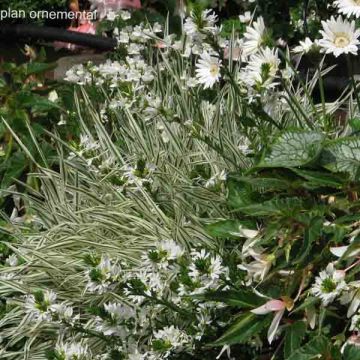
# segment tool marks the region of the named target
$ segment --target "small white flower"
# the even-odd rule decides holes
[[[127,305],[126,305],[119,303],[109,303],[104,305],[105,310],[110,314],[113,319],[119,319],[126,320],[131,318],[135,316],[135,312],[134,309]]]
[[[48,96],[48,99],[53,102],[56,102],[59,98],[57,92],[54,90],[50,92]]]
[[[117,335],[115,336],[125,337],[127,334],[127,329],[125,326],[124,322],[135,317],[136,314],[134,309],[126,304],[116,303],[109,303],[104,305],[105,311],[110,315],[110,319],[105,319],[97,318],[97,324],[96,329],[101,332],[106,336]]]
[[[205,51],[201,56],[196,66],[196,77],[199,83],[203,85],[205,89],[212,88],[216,82],[218,82],[221,77],[220,69],[221,67],[221,61],[217,57],[211,56]]]
[[[16,254],[13,254],[9,256],[6,260],[6,264],[10,266],[10,267],[14,267],[18,265],[19,261],[19,260]]]
[[[252,16],[250,11],[246,11],[243,15],[239,15],[239,19],[241,23],[249,23],[251,21],[252,17]]]
[[[252,55],[249,60],[248,64],[240,75],[240,77],[246,85],[251,86],[260,86],[266,88],[270,88],[275,86],[276,84],[274,81],[277,75],[279,69],[280,61],[278,56],[278,52],[276,49],[272,49],[268,48],[262,49],[257,53]]]
[[[128,33],[124,31],[120,31],[119,36],[118,35],[117,39],[120,44],[128,44],[130,40],[129,34]]]
[[[154,333],[154,339],[161,340],[170,347],[170,350],[180,350],[190,342],[190,337],[183,331],[177,328],[173,325],[171,326],[167,326],[162,329],[155,332]]]
[[[348,17],[354,16],[359,19],[360,15],[360,1],[358,0],[338,0],[333,3],[333,5],[338,7],[338,11]]]
[[[169,260],[174,260],[180,257],[184,254],[184,251],[182,247],[177,244],[172,240],[166,240],[168,241],[163,241],[159,243],[157,247],[158,251],[166,253],[166,258]]]
[[[25,297],[25,310],[29,315],[37,320],[44,321],[51,321],[52,319],[51,310],[57,297],[56,292],[45,290],[47,291],[39,291],[37,295],[30,294]]]
[[[311,290],[314,295],[320,298],[325,306],[329,304],[335,300],[339,296],[343,290],[347,288],[346,282],[344,281],[345,271],[335,270],[334,266],[331,262],[326,268],[326,270],[320,272],[318,277],[316,277],[315,282]]]
[[[86,151],[91,151],[96,150],[99,148],[99,144],[98,142],[93,140],[90,136],[85,134],[81,134],[80,137],[80,144],[84,149]]]
[[[61,359],[66,360],[88,360],[92,359],[92,357],[87,345],[84,345],[80,343],[60,343],[56,345],[55,350],[56,355]]]
[[[323,29],[319,32],[322,34],[323,38],[319,40],[319,44],[323,51],[327,54],[333,53],[335,57],[337,57],[342,54],[352,54],[356,55],[358,52],[358,46],[360,43],[358,39],[360,35],[360,29],[356,29],[354,21],[350,22],[345,20],[340,16],[335,19],[334,17],[327,21],[322,21]]]
[[[264,40],[264,37],[266,33],[266,30],[264,22],[263,17],[259,17],[257,20],[252,23],[252,25],[247,27],[244,36],[244,40],[243,47],[245,56],[246,55],[250,55],[255,53],[260,49],[263,44]]]
[[[203,249],[199,251],[192,251],[191,256],[192,262],[189,267],[189,275],[193,282],[196,286],[196,289],[192,291],[192,294],[200,294],[208,290],[213,289],[217,289],[220,285],[220,281],[222,276],[228,278],[228,268],[222,265],[222,259],[217,255],[212,255]],[[186,293],[186,289],[182,287],[181,293],[184,294]]]
[[[147,184],[152,183],[152,179],[151,177],[155,170],[156,170],[156,166],[154,164],[150,163],[146,163],[143,169],[141,170],[140,170],[136,167],[134,167],[130,165],[126,165],[121,169],[125,172],[123,174],[123,179],[127,181],[127,184],[132,185],[136,185],[137,187],[141,187],[145,184]]]
[[[87,271],[88,283],[86,287],[87,291],[94,293],[103,294],[117,282],[122,272],[120,265],[113,264],[108,256],[102,256],[99,264],[92,270]]]
[[[72,323],[79,317],[73,317],[73,308],[65,303],[63,302],[64,303],[56,304],[55,304],[51,306],[51,310],[57,317],[59,321],[65,321],[71,323]]]
[[[292,51],[295,53],[307,54],[314,46],[317,43],[315,43],[308,37],[306,37],[304,41],[300,41],[298,46],[295,47]]]
[[[131,19],[131,13],[129,11],[125,10],[121,10],[120,13],[120,15],[121,19],[126,21],[127,20]]]
[[[221,170],[223,171],[217,173],[214,175],[209,179],[207,181],[204,186],[206,187],[204,188],[213,188],[222,183],[225,181],[226,181],[227,175],[225,170]]]
[[[110,10],[106,15],[107,20],[112,21],[113,21],[119,16],[112,10]]]
[[[198,36],[202,38],[201,33],[208,32],[214,34],[217,32],[216,21],[217,23],[217,16],[212,9],[207,9],[202,12],[200,19],[196,19],[193,11],[188,19],[187,17],[184,24],[184,30],[187,35],[192,37],[194,36]]]

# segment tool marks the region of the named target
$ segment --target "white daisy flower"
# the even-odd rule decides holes
[[[335,57],[337,57],[342,54],[352,54],[356,55],[358,51],[358,46],[360,43],[358,39],[360,35],[360,29],[356,29],[354,21],[350,22],[346,20],[339,16],[338,18],[331,17],[331,19],[327,21],[322,21],[323,29],[319,32],[322,34],[323,38],[319,40],[319,44],[323,51],[327,54],[333,53]]]
[[[346,282],[344,281],[345,273],[344,271],[336,270],[331,262],[326,268],[326,270],[320,272],[318,277],[316,277],[315,282],[311,290],[314,295],[320,298],[325,306],[329,304],[334,301],[343,290],[347,288]]]
[[[246,31],[244,35],[244,40],[243,47],[245,55],[250,55],[256,53],[261,47],[264,41],[264,36],[266,32],[266,30],[264,22],[263,17],[259,17],[256,21],[253,22],[251,26],[247,26]]]
[[[347,16],[347,17],[354,16],[359,19],[360,15],[360,1],[358,0],[338,0],[333,3],[333,5],[337,7],[339,12]]]
[[[220,69],[221,67],[221,61],[217,57],[211,56],[207,52],[203,52],[196,66],[196,78],[199,83],[204,85],[204,89],[212,88],[216,82],[218,82],[221,77]]]

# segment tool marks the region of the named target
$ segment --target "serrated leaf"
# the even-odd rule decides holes
[[[288,189],[289,187],[289,182],[282,179],[275,178],[269,177],[247,177],[240,175],[233,174],[228,177],[232,177],[231,178],[250,185],[252,189],[256,191],[273,190],[277,191],[282,190]]]
[[[270,154],[266,156],[264,160],[260,163],[259,167],[296,167],[303,166],[312,162],[318,157],[321,151],[324,137],[321,133],[299,130],[292,130],[284,133],[278,138],[272,146]]]
[[[308,343],[291,354],[286,360],[313,360],[322,356],[326,359],[326,355],[330,353],[330,345],[329,341],[326,337],[322,336],[318,336],[309,341]]]
[[[284,345],[284,355],[285,359],[286,359],[291,356],[293,352],[300,348],[303,339],[305,335],[306,329],[306,323],[303,321],[297,321],[290,326],[286,329]]]
[[[256,227],[254,223],[249,221],[231,220],[222,220],[224,221],[219,221],[215,223],[206,225],[205,229],[209,235],[219,238],[228,238],[232,237],[236,238],[243,237],[247,237],[246,234],[247,231],[252,232],[257,230],[254,230]]]
[[[334,174],[317,171],[313,171],[300,169],[292,169],[296,174],[302,177],[308,181],[310,186],[313,187],[323,187],[340,188],[342,187],[344,182],[343,179],[338,176]]]
[[[217,340],[211,346],[219,346],[236,344],[241,343],[247,340],[251,337],[261,332],[262,330],[270,325],[272,317],[272,313],[267,316],[258,316],[250,312],[240,315],[235,323]]]
[[[251,291],[245,290],[241,290],[237,291],[233,290],[227,291],[219,291],[206,293],[198,296],[196,294],[195,298],[209,301],[213,301],[222,302],[230,306],[231,306],[243,309],[252,309],[258,307],[264,303],[264,299],[260,297]]]
[[[347,138],[345,139],[337,140],[329,145],[325,148],[322,156],[322,163],[324,167],[331,171],[336,172],[349,173],[350,179],[354,180],[358,178],[360,166],[360,139],[356,138]]]
[[[297,198],[284,198],[286,199],[278,198],[274,198],[276,199],[269,200],[262,203],[258,203],[249,205],[248,206],[238,207],[237,210],[245,214],[252,216],[291,216],[291,214],[296,214],[297,211],[304,208],[304,205],[301,199]]]
[[[235,209],[239,207],[248,205],[254,203],[254,195],[250,185],[243,182],[241,182],[230,179],[227,183],[228,194],[227,199],[229,206]]]

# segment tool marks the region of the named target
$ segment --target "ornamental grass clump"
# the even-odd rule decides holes
[[[37,190],[19,182],[28,191],[2,190],[3,196],[13,196],[16,211],[10,217],[3,213],[6,254],[0,267],[1,331],[0,357],[6,359],[84,360],[88,359],[141,360],[186,359],[356,359],[359,355],[359,282],[358,278],[359,178],[360,151],[356,80],[332,103],[326,99],[323,79],[332,69],[325,66],[326,57],[306,80],[300,76],[291,56],[292,49],[281,50],[261,42],[247,54],[235,50],[250,37],[233,33],[231,40],[222,38],[213,12],[195,10],[184,23],[184,36],[177,37],[158,24],[125,25],[114,33],[119,40],[118,56],[101,65],[76,66],[67,73],[67,81],[77,84],[74,96],[80,136],[66,142],[57,131],[47,133],[58,155],[46,167],[46,158],[30,126],[29,131],[38,155],[34,157],[7,121],[3,122],[35,166],[32,175],[40,185]],[[320,93],[319,104],[314,101],[316,88]],[[322,45],[314,42],[315,52]]]

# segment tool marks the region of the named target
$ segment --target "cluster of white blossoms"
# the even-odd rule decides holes
[[[43,291],[39,290],[34,293],[25,296],[25,311],[31,319],[41,322],[45,321],[48,322],[65,322],[69,324],[73,324],[79,318],[73,315],[73,307],[66,302],[56,303],[57,295],[55,292],[47,290]]]
[[[157,360],[168,359],[173,355],[185,349],[191,352],[194,340],[200,341],[207,331],[217,324],[214,317],[216,309],[222,308],[224,304],[197,300],[195,296],[220,289],[226,289],[226,283],[228,279],[229,269],[224,265],[221,257],[204,250],[194,250],[190,253],[186,252],[184,248],[172,240],[165,240],[159,242],[155,248],[143,254],[140,267],[124,266],[121,275],[111,282],[112,286],[99,285],[100,279],[108,279],[114,271],[118,274],[117,261],[110,261],[108,256],[102,256],[100,262],[92,260],[93,264],[86,274],[92,274],[90,282],[86,287],[86,291],[91,292],[95,291],[106,299],[112,298],[112,294],[118,294],[115,301],[109,301],[99,306],[99,310],[95,312],[95,318],[91,323],[95,331],[110,339],[121,339],[121,346],[117,348],[126,360],[140,359]],[[193,314],[189,319],[189,323],[184,327],[181,317]],[[163,320],[172,321],[170,326],[164,326]]]
[[[134,57],[127,56],[126,61],[122,63],[115,61],[107,60],[104,64],[96,65],[90,63],[86,66],[82,65],[77,65],[67,71],[65,80],[80,85],[107,85],[111,88],[116,88],[123,83],[129,83],[133,84],[135,88],[142,84],[151,82],[154,78],[154,73],[153,68],[145,63],[143,59],[138,56]],[[132,47],[132,55],[138,55],[141,49]]]
[[[113,302],[115,303],[108,303],[104,305],[104,313],[102,317],[98,316],[96,319],[96,330],[102,333],[106,336],[116,336],[125,339],[128,335],[133,329],[135,324],[133,320],[137,317],[136,313],[133,307],[126,304],[119,303]]]
[[[88,292],[102,294],[107,291],[113,288],[119,280],[119,279],[122,274],[122,270],[121,266],[117,263],[112,261],[108,256],[102,256],[99,262],[89,270],[88,270],[86,274],[88,282],[86,287]]]
[[[56,346],[54,352],[55,355],[57,360],[88,360],[92,359],[92,356],[88,346],[79,342],[59,342]]]

